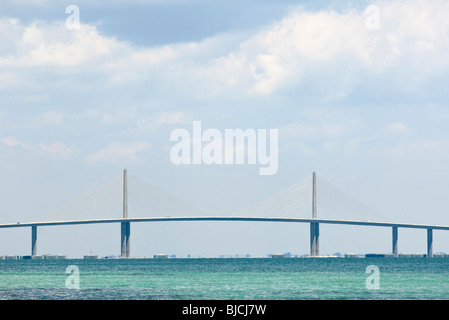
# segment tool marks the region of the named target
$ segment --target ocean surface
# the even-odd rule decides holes
[[[298,258],[276,259],[265,258],[169,259],[105,259],[91,260],[77,259],[55,260],[0,260],[0,300],[108,300],[112,299],[153,300],[184,300],[197,299],[201,300],[266,299],[270,300],[287,299],[373,299],[377,300],[390,299],[449,299],[449,258]]]

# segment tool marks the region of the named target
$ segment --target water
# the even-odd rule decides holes
[[[147,300],[180,300],[197,299],[201,300],[266,299],[272,300],[287,299],[449,299],[449,258],[324,258],[310,259],[302,258],[280,259],[205,259],[109,259],[87,260],[78,259],[56,260],[0,260],[0,299],[33,300],[61,299],[66,300],[103,300],[116,299]],[[366,272],[366,268],[371,265],[377,266],[379,271],[379,289],[367,289],[367,278],[374,275]],[[67,278],[69,287],[75,283],[71,281],[74,274],[66,273],[66,267],[73,265],[79,268],[79,290],[66,287]]]

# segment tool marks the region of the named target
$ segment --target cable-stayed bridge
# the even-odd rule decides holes
[[[93,190],[31,222],[0,224],[0,228],[6,228],[31,227],[31,256],[37,256],[37,228],[43,226],[117,223],[121,223],[121,258],[130,258],[131,223],[146,222],[179,221],[242,221],[257,222],[308,223],[310,227],[310,257],[319,257],[320,224],[331,224],[387,227],[392,229],[392,254],[398,257],[398,228],[414,228],[427,230],[427,257],[433,257],[433,230],[449,230],[449,226],[417,224],[393,222],[379,213],[359,201],[315,174],[283,190],[260,202],[236,212],[229,216],[223,216],[211,215],[161,190],[134,176],[128,176],[126,168],[122,175],[116,177]]]

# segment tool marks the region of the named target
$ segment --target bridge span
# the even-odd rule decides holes
[[[259,217],[239,216],[175,216],[153,217],[128,218],[128,208],[127,173],[125,168],[123,182],[123,218],[90,219],[51,221],[45,221],[8,223],[0,224],[0,229],[7,228],[18,228],[31,227],[31,256],[37,255],[37,228],[51,226],[94,224],[117,223],[121,223],[121,258],[130,258],[130,223],[136,223],[151,222],[200,221],[233,222],[255,222],[306,223],[310,224],[310,257],[319,257],[319,224],[325,224],[352,225],[362,226],[383,227],[392,228],[392,252],[394,256],[398,257],[398,228],[427,229],[427,257],[433,257],[433,230],[449,230],[449,226],[392,222],[379,221],[359,220],[321,219],[317,218],[316,203],[317,205],[316,188],[316,174],[313,172],[312,205],[312,218]]]
[[[152,217],[130,218],[91,219],[79,220],[75,220],[57,221],[13,223],[0,224],[0,228],[7,228],[48,226],[69,225],[89,224],[112,223],[150,222],[186,221],[239,221],[262,222],[306,223],[332,224],[355,225],[365,226],[388,227],[422,229],[449,230],[449,226],[404,223],[373,221],[349,220],[328,219],[298,218],[266,217],[225,216],[169,216],[165,217]]]
[[[449,230],[449,226],[386,222],[374,221],[346,220],[309,218],[292,218],[270,217],[255,217],[233,216],[192,216],[174,217],[152,217],[130,218],[94,219],[78,220],[56,221],[36,222],[16,223],[0,224],[0,228],[10,228],[31,227],[32,233],[32,242],[31,246],[32,250],[31,255],[37,255],[37,227],[52,226],[94,224],[117,223],[125,224],[127,229],[126,236],[127,239],[125,245],[129,244],[130,228],[130,223],[155,222],[194,221],[207,221],[264,222],[297,223],[306,223],[318,225],[323,224],[352,225],[380,227],[387,227],[392,228],[393,241],[392,242],[392,252],[396,257],[398,254],[398,228],[427,229],[427,256],[432,258],[433,237],[432,230]],[[128,256],[124,255],[123,257],[129,257],[129,251]],[[317,256],[320,254],[310,255]]]

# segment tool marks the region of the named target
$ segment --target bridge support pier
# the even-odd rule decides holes
[[[31,255],[33,256],[37,255],[37,225],[36,227],[35,225],[31,227]]]
[[[427,256],[428,258],[432,258],[433,256],[433,229],[429,228],[427,230]]]
[[[130,222],[121,222],[121,258],[129,258],[130,256]]]
[[[310,256],[313,257],[318,257],[319,255],[319,223],[317,223],[313,222],[315,223],[310,223]]]
[[[396,227],[392,227],[392,252],[395,257],[398,257],[398,228]]]

